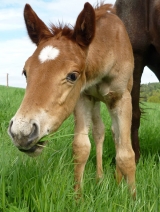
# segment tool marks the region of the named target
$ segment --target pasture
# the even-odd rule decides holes
[[[23,97],[24,89],[10,88],[0,86],[0,211],[11,212],[63,212],[99,212],[103,211],[114,212],[147,212],[155,212],[160,211],[160,132],[159,128],[160,124],[160,104],[146,103],[141,104],[145,112],[141,119],[140,138],[141,156],[136,173],[137,197],[135,201],[129,195],[126,183],[122,181],[118,187],[114,178],[115,162],[115,152],[110,129],[111,123],[109,116],[104,104],[102,103],[101,112],[106,128],[106,133],[104,145],[103,156],[104,177],[102,181],[97,183],[95,179],[96,172],[95,163],[96,165],[95,151],[95,147],[91,137],[92,147],[89,159],[84,173],[83,196],[78,202],[75,201],[74,196],[73,183],[74,185],[72,151],[72,143],[74,123],[72,115],[67,119],[56,133],[40,156],[36,158],[30,158],[23,153],[18,151],[11,141],[7,133],[8,123],[17,110]]]

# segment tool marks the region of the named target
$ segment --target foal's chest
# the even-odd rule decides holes
[[[84,89],[84,94],[86,94],[86,95],[94,98],[94,100],[99,101],[101,101],[107,104],[113,100],[119,99],[122,95],[122,90],[119,86],[119,89],[117,89],[117,85],[114,86],[113,80],[111,85],[111,81],[106,78],[105,77],[102,81],[96,84],[91,86],[85,90]]]

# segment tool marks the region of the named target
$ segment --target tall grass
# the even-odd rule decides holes
[[[95,176],[96,169],[95,167],[96,163],[94,143],[91,136],[92,149],[85,171],[83,185],[83,198],[75,202],[73,186],[74,182],[72,152],[72,144],[74,124],[72,115],[66,120],[54,137],[49,143],[40,156],[36,158],[30,158],[25,154],[20,152],[15,148],[7,134],[7,129],[10,118],[14,115],[19,106],[24,94],[24,89],[7,88],[0,85],[0,211],[7,212],[75,212],[102,212],[107,211],[112,212],[142,212],[156,212],[160,211],[160,132],[159,128],[160,124],[160,104],[144,104],[145,114],[141,120],[140,136],[141,154],[141,158],[137,168],[136,178],[137,182],[137,199],[134,201],[128,193],[127,185],[124,181],[118,186],[115,181],[114,177],[115,163],[115,152],[110,130],[111,122],[106,109],[103,103],[101,113],[106,126],[106,133],[103,158],[104,176],[102,182],[96,183]]]

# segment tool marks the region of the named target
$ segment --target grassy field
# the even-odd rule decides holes
[[[92,148],[90,156],[85,170],[83,188],[83,198],[76,203],[74,196],[73,183],[74,185],[72,153],[72,143],[73,135],[65,136],[73,133],[74,124],[72,116],[64,123],[56,134],[53,140],[47,146],[41,155],[36,158],[30,158],[26,155],[20,152],[15,148],[7,134],[7,130],[9,121],[18,108],[23,97],[24,89],[8,88],[0,85],[0,211],[7,212],[102,212],[152,212],[156,212],[160,211],[160,125],[160,104],[143,104],[142,107],[146,110],[141,120],[140,136],[141,154],[141,158],[137,168],[136,178],[137,182],[137,197],[135,201],[129,196],[125,181],[118,186],[115,181],[114,177],[115,163],[115,152],[110,130],[111,122],[105,107],[102,103],[101,111],[106,128],[106,134],[104,146],[103,164],[104,168],[104,178],[102,182],[97,184],[95,178],[95,162],[96,160],[94,143],[91,136]]]

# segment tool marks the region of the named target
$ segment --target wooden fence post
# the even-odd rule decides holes
[[[7,72],[7,88],[9,85],[9,74]]]

